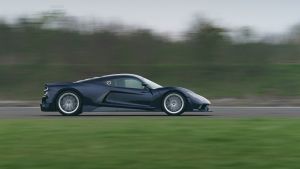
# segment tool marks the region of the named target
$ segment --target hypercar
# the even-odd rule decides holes
[[[84,111],[92,111],[100,107],[112,107],[130,109],[137,109],[153,111],[163,111],[168,115],[180,115],[186,111],[198,111],[205,112],[209,111],[210,101],[204,97],[199,95],[188,89],[180,87],[163,87],[141,76],[133,74],[111,74],[113,75],[108,75],[81,80],[75,82],[59,83],[46,83],[44,87],[44,94],[40,105],[41,111],[57,111],[66,116],[73,116],[81,114]]]

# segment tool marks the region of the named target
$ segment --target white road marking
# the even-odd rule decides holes
[[[300,107],[292,106],[281,106],[277,107],[276,105],[276,107],[266,106],[252,106],[254,107],[250,106],[209,106],[212,108],[226,108],[241,109],[272,109],[276,108],[281,109],[299,109]]]

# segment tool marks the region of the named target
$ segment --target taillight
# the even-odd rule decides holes
[[[44,90],[44,95],[46,96],[48,93],[49,88],[47,87],[49,86],[45,85]]]

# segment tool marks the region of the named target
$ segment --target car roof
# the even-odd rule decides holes
[[[123,73],[121,74],[111,74],[98,77],[89,78],[77,81],[76,82],[76,83],[89,81],[94,80],[105,78],[114,77],[133,77],[137,78],[141,80],[143,79],[143,77],[135,74]]]
[[[140,79],[144,77],[135,74],[123,73],[121,74],[115,74],[105,75],[98,78],[114,77],[125,76],[134,77]]]

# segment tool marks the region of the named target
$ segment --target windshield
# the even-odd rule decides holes
[[[163,87],[162,86],[158,84],[157,84],[154,82],[148,79],[144,78],[143,79],[143,80],[148,86],[149,87],[152,89],[155,89]]]

